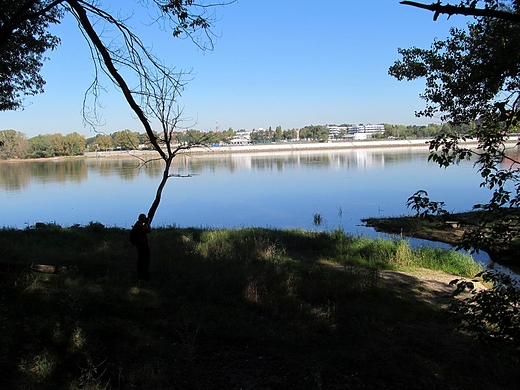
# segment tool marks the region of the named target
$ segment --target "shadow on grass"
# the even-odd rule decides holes
[[[515,362],[505,363],[501,356],[452,329],[450,314],[382,281],[378,270],[348,267],[346,259],[341,267],[323,266],[322,261],[335,260],[356,239],[349,237],[338,239],[338,233],[323,233],[253,229],[216,231],[201,229],[157,229],[152,236],[152,282],[140,283],[135,280],[135,249],[128,244],[128,231],[120,229],[56,229],[49,231],[24,231],[2,230],[0,239],[5,265],[0,268],[2,300],[0,306],[2,325],[0,352],[0,373],[4,389],[279,389],[337,389],[352,388],[381,389],[406,388],[410,389],[513,388],[520,378]],[[67,270],[57,274],[36,273],[28,266],[30,262],[67,266]]]

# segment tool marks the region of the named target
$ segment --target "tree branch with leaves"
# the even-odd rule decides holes
[[[505,10],[501,10],[497,8],[499,5],[497,1],[492,7],[478,8],[477,6],[479,2],[474,0],[466,0],[457,5],[447,4],[443,5],[440,0],[435,3],[427,4],[411,1],[401,1],[400,4],[407,5],[428,10],[434,12],[434,21],[436,21],[441,14],[447,15],[449,19],[452,15],[475,16],[502,19],[517,23],[520,23],[520,15]]]
[[[440,135],[431,142],[429,160],[445,168],[464,160],[472,160],[482,178],[481,186],[491,190],[491,197],[487,203],[474,205],[474,209],[486,210],[478,227],[468,232],[460,246],[466,248],[484,249],[490,251],[502,251],[519,238],[519,225],[517,210],[520,206],[520,180],[519,161],[510,153],[509,140],[518,131],[520,107],[520,27],[519,1],[505,1],[487,0],[482,2],[484,13],[480,12],[476,1],[464,1],[453,9],[439,3],[419,7],[440,13],[470,15],[474,16],[474,20],[469,22],[466,29],[451,28],[449,37],[444,40],[435,39],[429,49],[412,48],[398,50],[402,57],[390,67],[389,74],[400,80],[425,79],[425,90],[421,96],[427,105],[417,116],[436,117],[453,125],[471,124],[471,130],[465,133],[452,132]],[[470,139],[478,141],[475,148],[466,147],[465,141]],[[416,2],[401,2],[418,7]]]

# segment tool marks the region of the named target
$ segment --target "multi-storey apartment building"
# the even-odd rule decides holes
[[[348,124],[344,126],[327,126],[329,133],[329,139],[343,139],[356,140],[367,139],[371,138],[376,134],[380,134],[385,132],[385,128],[383,124],[369,124],[365,125],[361,124],[358,125],[354,124]]]

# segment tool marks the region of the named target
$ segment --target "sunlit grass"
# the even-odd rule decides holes
[[[404,270],[416,268],[426,268],[443,271],[455,275],[470,277],[481,271],[481,265],[475,263],[470,255],[443,248],[427,246],[421,246],[417,248],[412,248],[407,240],[398,238],[391,239],[360,237],[351,237],[340,231],[334,231],[329,234],[331,242],[331,249],[329,255],[329,259],[345,265],[354,265],[379,269],[387,269]]]
[[[482,270],[482,265],[473,260],[470,254],[445,249],[437,247],[425,246],[421,246],[416,251],[416,262],[413,266],[443,271],[451,274],[468,277],[472,277]]]

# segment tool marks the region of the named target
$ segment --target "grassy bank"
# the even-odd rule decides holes
[[[428,216],[428,218],[419,218],[415,216],[386,217],[382,218],[367,218],[362,220],[368,227],[372,227],[377,231],[403,236],[447,243],[454,246],[460,243],[463,236],[466,232],[471,232],[480,223],[480,219],[485,215],[483,211],[469,211],[471,212],[456,213],[439,216]],[[518,254],[520,250],[520,237],[517,235],[512,241],[504,245],[490,249],[484,241],[479,245],[475,245],[475,249],[481,250],[487,252],[491,260],[495,262],[513,267],[518,269]],[[517,210],[515,219],[520,217],[520,211]],[[509,209],[507,213],[513,213]],[[509,229],[509,234],[513,231]]]
[[[474,212],[453,214],[449,219],[458,222],[455,226],[446,223],[446,218],[438,216],[431,216],[428,218],[419,218],[415,216],[407,216],[375,218],[367,218],[362,220],[368,227],[372,227],[377,231],[415,238],[425,239],[433,241],[444,242],[453,245],[458,243],[464,232],[462,225],[474,225],[478,222],[479,214]]]
[[[516,388],[520,375],[516,363],[490,346],[481,345],[452,326],[452,314],[417,298],[381,281],[381,270],[429,267],[464,276],[470,276],[478,270],[469,258],[457,253],[434,249],[412,250],[406,242],[349,237],[339,231],[319,232],[256,229],[218,230],[163,228],[152,232],[152,281],[144,283],[135,281],[135,249],[128,243],[128,230],[113,228],[107,229],[93,224],[83,228],[48,226],[44,229],[0,230],[1,276],[1,297],[0,374],[3,389],[357,389],[403,389]],[[60,272],[52,274],[36,272],[30,263],[58,266]]]

